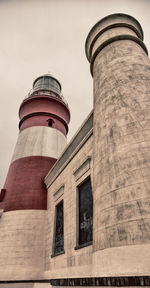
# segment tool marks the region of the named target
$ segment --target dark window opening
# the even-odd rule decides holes
[[[78,185],[79,197],[79,224],[78,231],[79,237],[78,244],[79,246],[82,245],[89,243],[93,240],[93,200],[91,182],[89,177],[84,183],[79,186]]]
[[[57,254],[58,254],[64,251],[64,218],[63,213],[64,215],[63,210],[63,200],[61,203],[56,206],[56,217],[55,215],[56,219],[55,232],[54,251],[54,255]]]
[[[47,120],[48,124],[49,127],[53,127],[54,121],[53,119],[49,119]]]
[[[6,190],[4,187],[2,190],[1,188],[0,197],[0,202],[2,202],[5,196]]]

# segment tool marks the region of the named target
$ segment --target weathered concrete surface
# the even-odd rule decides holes
[[[58,130],[50,127],[36,126],[32,126],[34,127],[27,128],[20,133],[18,137],[18,138],[14,152],[12,159],[12,162],[19,158],[31,156],[45,156],[54,158],[58,159],[58,158],[66,146],[67,141],[65,136]]]
[[[21,210],[15,211],[5,212],[0,219],[0,281],[15,280],[22,280],[39,279],[42,277],[44,269],[44,258],[45,228],[45,221],[46,211],[40,210]]]
[[[93,68],[94,88],[94,138],[93,165],[94,169],[93,173],[94,201],[94,240],[93,249],[96,251],[108,248],[126,245],[146,244],[150,243],[150,164],[150,119],[149,115],[150,99],[150,62],[145,52],[139,44],[131,40],[127,39],[113,42],[102,49],[95,59]],[[121,20],[126,22],[126,17]],[[96,45],[93,49],[98,47]]]
[[[6,284],[2,283],[4,284],[0,284],[0,288],[48,288],[53,287],[49,284],[51,283],[10,283]]]
[[[4,214],[11,215],[11,219],[7,219],[2,216],[0,229],[6,229],[2,243],[6,240],[6,246],[11,248],[2,252],[0,274],[2,279],[20,279],[45,279],[91,277],[137,276],[150,275],[150,171],[150,119],[149,115],[150,99],[150,69],[149,60],[141,43],[135,40],[136,36],[142,39],[141,27],[135,20],[129,17],[120,16],[115,18],[111,17],[97,25],[90,36],[87,44],[89,53],[91,42],[100,30],[119,21],[125,22],[130,26],[119,28],[112,28],[100,35],[92,46],[91,57],[99,46],[110,37],[124,33],[129,33],[130,39],[118,40],[105,46],[95,58],[92,65],[94,80],[94,123],[92,113],[77,133],[45,179],[48,190],[48,207],[44,214],[36,214],[32,215],[33,211],[29,212],[22,211],[22,218],[17,214],[16,220],[13,213],[21,213],[17,211]],[[78,214],[77,187],[90,176],[91,178],[94,200],[94,217],[93,244],[78,250],[74,249],[77,244]],[[64,254],[52,258],[55,226],[55,207],[62,199],[64,203]],[[50,287],[47,283],[29,283],[24,286],[4,284],[3,288],[14,287]],[[9,240],[11,231],[9,224],[15,232],[13,242]],[[25,246],[19,246],[19,255],[15,246],[20,240]],[[32,240],[37,243],[37,247],[30,247]],[[17,234],[17,230],[13,225],[21,228],[21,233]],[[31,253],[28,258],[28,251]]]
[[[46,279],[78,277],[91,277],[92,269],[92,245],[76,250],[74,249],[77,245],[77,223],[78,219],[77,198],[77,186],[90,176],[91,176],[91,182],[93,177],[92,170],[93,172],[92,163],[93,138],[91,126],[92,122],[91,122],[87,121],[86,125],[83,125],[69,145],[68,150],[66,149],[56,164],[54,168],[50,171],[45,180],[48,190],[48,205],[46,229],[45,248],[45,271],[44,275]],[[55,206],[63,200],[64,202],[64,246],[65,254],[50,258],[54,253],[53,249],[55,225]],[[62,166],[58,164],[63,163]],[[92,113],[89,119],[91,119]]]
[[[45,179],[45,183],[47,186],[48,187],[55,178],[59,171],[64,169],[72,159],[74,156],[83,145],[84,145],[86,136],[91,134],[91,132],[90,132],[93,127],[93,109],[91,112],[85,120],[74,136],[66,147],[62,154],[50,171],[46,176]]]
[[[136,34],[142,41],[143,39],[143,31],[141,26],[139,22],[133,17],[129,15],[120,13],[115,13],[117,14],[112,14],[107,16],[103,18],[94,25],[90,31],[86,40],[85,48],[86,50],[86,55],[89,61],[91,60],[91,54],[94,52],[93,47],[94,42],[99,41],[104,42],[99,39],[103,39],[105,40],[119,34],[118,31],[120,31],[122,35],[123,34],[134,35]],[[116,34],[113,33],[117,32],[116,33]]]

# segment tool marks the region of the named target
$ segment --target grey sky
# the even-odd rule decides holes
[[[150,52],[150,0],[49,0],[0,0],[0,76],[0,85],[1,89],[0,102],[0,133],[1,137],[0,146],[0,189],[3,185],[17,138],[18,132],[18,111],[20,103],[32,87],[33,80],[40,75],[50,72],[61,82],[63,94],[69,105],[71,113],[71,122],[69,128],[68,140],[69,141],[91,110],[93,105],[92,88],[92,79],[89,68],[89,64],[86,58],[84,48],[85,40],[90,29],[95,23],[106,15],[119,12],[129,14],[135,17],[141,24],[144,31],[144,42]]]

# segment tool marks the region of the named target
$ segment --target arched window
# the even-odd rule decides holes
[[[53,119],[49,119],[47,120],[48,124],[49,127],[53,127],[54,121]]]

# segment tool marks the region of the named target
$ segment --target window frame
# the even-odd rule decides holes
[[[91,175],[89,175],[79,183],[76,187],[76,245],[74,249],[77,250],[81,248],[83,248],[89,246],[93,244],[93,237],[92,238],[92,240],[84,243],[82,244],[79,243],[79,237],[80,233],[79,224],[80,226],[79,217],[79,196],[80,190],[79,192],[79,187],[85,183],[86,181],[90,180],[91,185],[91,189],[92,187]],[[93,189],[92,191],[92,198],[93,196]],[[93,229],[92,231],[92,236],[93,236]]]
[[[55,206],[54,221],[53,237],[53,242],[52,253],[51,258],[53,258],[54,257],[65,253],[64,246],[64,241],[63,244],[63,250],[59,252],[55,252],[55,246],[56,234],[56,230],[57,214],[57,208],[62,202],[63,204],[63,242],[64,240],[64,202],[62,198]]]

